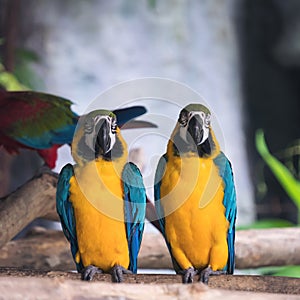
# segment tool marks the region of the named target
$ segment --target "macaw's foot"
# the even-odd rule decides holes
[[[96,273],[102,273],[104,272],[100,269],[92,265],[90,265],[86,267],[82,270],[81,275],[81,279],[85,281],[91,281]]]
[[[132,272],[119,265],[116,265],[111,269],[112,281],[118,283],[123,282],[123,274],[132,274]]]
[[[189,268],[184,270],[179,273],[182,274],[183,278],[182,276],[182,281],[184,284],[189,283],[193,283],[193,277],[198,274],[198,271],[196,270],[192,267]]]
[[[208,284],[210,274],[211,275],[221,275],[226,274],[226,271],[213,271],[209,265],[207,268],[203,269],[200,273],[200,281],[204,283],[204,284]]]

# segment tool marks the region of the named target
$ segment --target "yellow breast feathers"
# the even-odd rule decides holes
[[[77,262],[82,261],[84,266],[93,265],[98,267],[107,273],[114,265],[120,265],[128,269],[129,261],[129,255],[124,221],[123,202],[123,193],[119,170],[124,162],[118,163],[99,159],[82,166],[75,169],[76,178],[73,176],[70,181],[71,185],[70,190],[70,200],[73,204],[76,221],[76,228],[79,250],[76,256]]]
[[[162,204],[165,214],[165,231],[167,239],[171,246],[172,254],[182,269],[186,269],[190,267],[201,268],[211,265],[213,270],[221,269],[226,266],[228,255],[228,251],[226,238],[227,234],[228,222],[225,217],[225,208],[222,203],[224,194],[222,181],[214,164],[212,159],[193,157],[181,157],[171,156],[167,164],[161,187]]]

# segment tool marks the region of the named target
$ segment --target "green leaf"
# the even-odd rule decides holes
[[[297,266],[291,265],[289,266],[271,267],[266,267],[257,269],[257,270],[260,274],[265,275],[280,276],[291,277],[300,278],[300,266],[296,265]]]
[[[23,90],[27,90],[28,88],[20,83],[16,77],[11,73],[4,70],[4,68],[2,64],[0,64],[0,85],[4,87],[6,90],[11,91]]]
[[[157,4],[157,0],[148,0],[148,4],[151,9],[155,9]]]
[[[251,225],[243,226],[238,226],[238,230],[257,229],[277,228],[290,227],[296,226],[294,224],[286,220],[280,219],[263,219],[265,220],[260,220],[250,224]]]
[[[300,182],[296,180],[292,174],[284,164],[283,164],[269,152],[268,148],[265,141],[264,134],[262,130],[258,130],[256,133],[256,147],[259,153],[262,157],[265,162],[269,167],[290,198],[291,198],[300,211]]]
[[[16,50],[16,54],[18,62],[18,64],[23,63],[23,64],[35,62],[38,63],[40,60],[40,58],[38,54],[34,51],[29,49],[20,48]]]

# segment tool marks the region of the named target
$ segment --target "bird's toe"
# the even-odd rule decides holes
[[[226,271],[213,271],[209,265],[207,268],[203,269],[200,273],[200,281],[204,283],[204,284],[208,284],[209,278],[209,276],[214,275],[221,275],[226,274]]]
[[[183,277],[182,278],[183,283],[193,283],[193,277],[198,274],[198,271],[196,270],[192,267],[191,267],[187,269],[186,269],[181,272]]]
[[[90,265],[83,269],[83,271],[81,273],[81,279],[85,281],[91,281],[96,273],[102,273],[104,272],[100,269],[92,265]]]
[[[123,274],[132,274],[132,272],[119,265],[115,265],[111,270],[112,280],[113,282],[120,283],[124,281]]]

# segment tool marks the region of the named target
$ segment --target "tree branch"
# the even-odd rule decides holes
[[[56,177],[46,173],[41,176],[33,179],[28,182],[7,197],[1,199],[0,204],[0,248],[15,236],[26,226],[32,221],[49,213],[55,211],[55,198],[57,177]]]
[[[300,294],[300,279],[284,277],[262,276],[221,275],[210,277],[208,286],[215,289],[225,289],[221,293],[223,299],[232,299],[232,295],[249,296],[251,294],[243,293],[238,293],[235,291],[241,291],[265,293],[296,294]],[[181,298],[187,298],[190,294],[199,298],[199,295],[203,293],[212,296],[215,290],[209,289],[202,284],[198,283],[198,276],[194,276],[194,285],[181,285],[182,277],[178,275],[146,274],[139,274],[135,275],[124,275],[124,283],[122,293],[122,297],[133,291],[138,297],[138,299],[149,298],[149,294],[154,300],[159,296],[155,290],[160,290],[161,296],[170,296],[168,292],[176,286],[176,290],[180,291]],[[29,286],[43,284],[43,290],[48,290],[53,283],[68,283],[70,293],[86,287],[86,284],[80,280],[80,274],[71,272],[45,271],[24,270],[8,268],[0,268],[0,288],[3,282],[16,282],[9,285],[17,291],[22,286],[21,292],[25,288],[24,281]],[[93,280],[94,284],[92,286],[100,285],[101,289],[105,291],[105,295],[109,294],[109,290],[113,289],[118,290],[121,285],[115,284],[111,284],[111,276],[108,274],[96,274]],[[144,290],[141,294],[138,291],[142,285]],[[269,295],[266,294],[262,299],[266,299]],[[65,298],[62,293],[59,298]],[[172,293],[172,300],[176,295]],[[68,298],[72,298],[68,293]],[[98,293],[97,297],[102,295]],[[137,283],[140,285],[132,285]],[[186,293],[184,297],[182,293]]]

